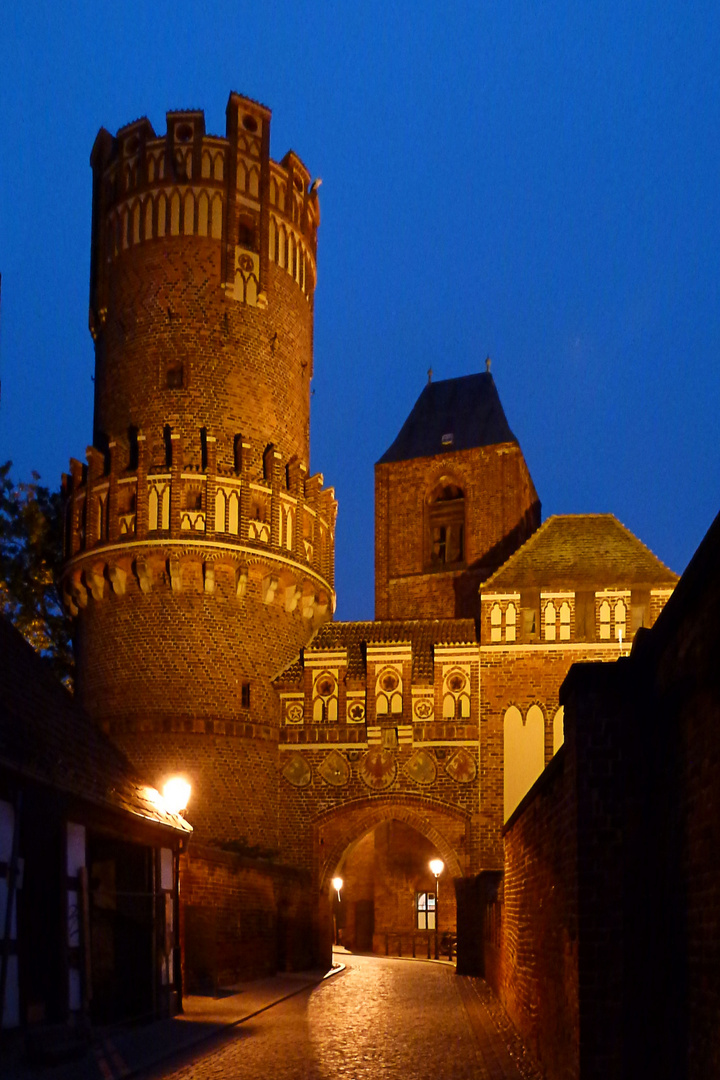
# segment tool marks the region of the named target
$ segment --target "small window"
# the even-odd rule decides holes
[[[491,642],[499,642],[502,638],[502,610],[500,604],[496,603],[492,606],[491,615]]]
[[[436,918],[436,896],[434,892],[417,892],[416,897],[417,929],[422,930],[434,930]]]
[[[242,469],[242,434],[238,434],[234,436],[233,451],[233,462],[236,473],[240,473]]]
[[[184,369],[182,363],[172,364],[167,370],[166,383],[167,389],[179,389],[184,387]]]
[[[238,245],[246,250],[257,251],[256,236],[256,229],[254,219],[248,215],[243,215],[239,218],[238,227]]]
[[[241,686],[241,707],[245,709],[250,709],[250,682],[243,682]]]
[[[563,601],[560,607],[560,624],[559,631],[560,640],[570,640],[571,632],[571,611],[570,606],[567,601]]]

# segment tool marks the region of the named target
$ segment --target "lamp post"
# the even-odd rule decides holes
[[[332,879],[332,885],[336,892],[337,896],[337,906],[339,907],[341,901],[341,890],[344,883],[342,877],[337,876]],[[335,904],[333,906],[333,921],[334,937],[333,944],[339,944],[337,937],[338,932],[337,923],[337,908]]]
[[[438,936],[439,906],[439,877],[444,869],[444,864],[442,860],[438,859],[432,859],[429,864],[430,869],[434,876],[436,881],[435,898],[435,960],[439,959]]]

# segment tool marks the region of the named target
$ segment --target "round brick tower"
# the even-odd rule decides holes
[[[335,501],[320,475],[308,476],[310,392],[318,198],[306,167],[292,151],[278,163],[270,159],[270,110],[233,93],[228,101],[225,137],[206,135],[202,111],[168,112],[166,136],[156,136],[147,118],[136,120],[113,136],[101,129],[92,152],[93,190],[90,326],[96,349],[94,434],[86,465],[74,460],[66,484],[68,511],[64,596],[75,619],[76,697],[145,772],[159,783],[172,770],[186,772],[194,786],[190,816],[200,839],[235,840],[275,848],[277,840],[277,699],[270,681],[332,613]]]

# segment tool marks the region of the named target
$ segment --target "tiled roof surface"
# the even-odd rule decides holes
[[[429,383],[425,386],[394,442],[380,459],[378,464],[431,456],[443,453],[516,441],[509,427],[491,374],[487,372]],[[452,440],[443,445],[443,436],[452,436]]]
[[[97,805],[128,812],[138,817],[184,832],[192,832],[191,826],[176,814],[171,814],[153,801],[153,790],[139,779],[129,761],[74,703],[72,697],[56,679],[27,642],[6,619],[0,617],[0,766]]]
[[[366,645],[411,643],[412,648],[413,682],[431,682],[433,678],[433,649],[435,645],[476,644],[477,640],[474,619],[443,619],[439,620],[400,620],[353,622],[327,622],[320,627],[305,651],[306,656],[318,651],[346,649],[348,656],[347,678],[364,678]],[[299,661],[294,661],[276,681],[284,683],[300,680],[302,669],[297,667]]]
[[[661,562],[636,536],[611,514],[553,515],[480,587],[482,592],[538,587],[573,587],[602,588],[640,586],[673,586],[679,577]]]

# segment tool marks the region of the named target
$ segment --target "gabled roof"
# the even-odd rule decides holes
[[[399,620],[325,623],[319,628],[304,652],[306,657],[320,651],[346,649],[348,658],[347,678],[364,679],[366,669],[365,656],[367,645],[410,643],[412,648],[412,680],[416,683],[433,681],[434,646],[439,645],[475,645],[477,641],[475,622],[471,619],[429,619],[425,620]],[[301,660],[297,658],[275,680],[276,684],[285,685],[300,681],[302,674]]]
[[[430,383],[425,386],[394,442],[379,460],[378,464],[408,460],[450,452],[517,441],[509,428],[492,376],[489,371]]]
[[[551,516],[481,587],[481,592],[543,587],[569,588],[578,587],[591,589],[638,586],[672,587],[679,577],[661,562],[645,545],[612,514],[578,514]]]
[[[191,826],[178,815],[170,813],[154,800],[157,793],[139,778],[128,760],[78,706],[19,632],[5,619],[0,617],[0,767],[94,805],[129,813],[139,818],[186,833],[192,832]]]

